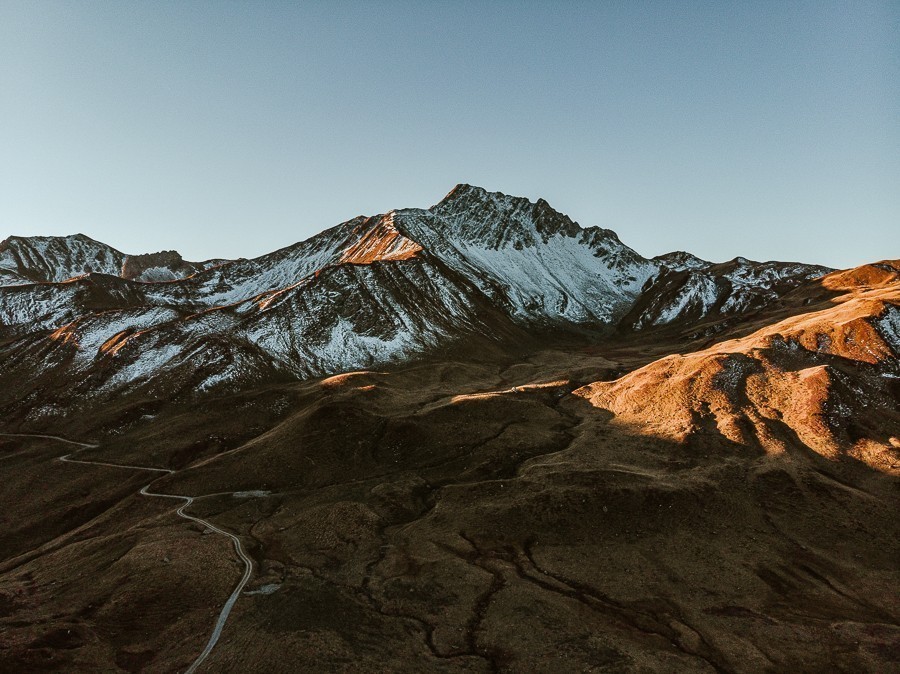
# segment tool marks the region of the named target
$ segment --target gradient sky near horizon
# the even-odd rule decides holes
[[[734,258],[797,260],[843,267],[900,255],[900,3],[896,2],[330,2],[65,2],[1,0],[0,16],[0,236],[83,233],[131,253],[177,248],[188,259],[263,255],[356,215],[434,204],[458,182],[547,201],[582,224],[613,228],[624,242],[648,256],[682,248],[714,262]]]

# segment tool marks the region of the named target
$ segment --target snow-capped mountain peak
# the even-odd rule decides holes
[[[56,283],[85,274],[98,273],[146,282],[168,281],[186,277],[219,261],[204,263],[186,262],[176,251],[167,251],[138,255],[129,255],[80,233],[66,236],[9,237],[0,243],[0,282],[4,285],[35,283]]]
[[[648,260],[624,244],[613,231],[597,227],[584,228],[540,199],[535,202],[461,183],[430,209],[401,209],[370,217],[360,216],[293,245],[254,259],[189,263],[174,251],[130,256],[88,237],[10,237],[0,245],[0,341],[0,382],[30,362],[59,387],[110,394],[125,387],[154,386],[164,372],[166,382],[202,389],[258,380],[270,376],[308,377],[402,361],[462,342],[517,340],[536,329],[606,333],[618,327],[641,329],[740,313],[771,301],[783,290],[821,272],[824,268],[739,261],[716,266],[682,251]]]

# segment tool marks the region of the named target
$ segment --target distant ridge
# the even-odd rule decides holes
[[[298,243],[254,259],[190,263],[174,251],[130,256],[86,236],[7,238],[0,247],[0,337],[6,339],[0,381],[24,378],[29,367],[48,388],[107,396],[137,387],[200,391],[280,378],[305,378],[407,361],[449,348],[519,343],[552,332],[585,336],[683,326],[686,321],[713,335],[734,318],[776,303],[785,292],[830,271],[824,267],[791,263],[755,263],[742,258],[716,265],[681,251],[647,260],[622,242],[610,229],[583,227],[547,204],[460,183],[430,209],[402,209],[371,217],[360,216]]]

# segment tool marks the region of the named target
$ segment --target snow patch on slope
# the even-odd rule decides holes
[[[719,299],[717,284],[713,278],[705,274],[698,274],[691,283],[687,283],[680,288],[673,301],[661,311],[652,322],[652,325],[663,325],[673,322],[683,315],[689,308],[698,310],[701,315],[706,315]]]
[[[158,266],[149,268],[144,271],[133,279],[136,281],[143,282],[162,282],[175,280],[179,278],[170,268]]]
[[[412,353],[415,341],[411,333],[400,328],[391,336],[368,335],[358,332],[348,320],[341,318],[332,328],[327,342],[315,348],[319,362],[325,372],[361,367],[373,363],[381,364],[398,360]]]
[[[81,318],[57,330],[50,338],[73,344],[77,349],[76,362],[83,366],[88,365],[102,355],[101,349],[117,336],[125,337],[127,333],[145,329],[179,318],[180,314],[173,309],[156,307],[152,308],[104,312]]]
[[[738,264],[734,270],[723,275],[731,283],[733,290],[720,308],[721,314],[737,313],[748,309],[753,301],[759,301],[760,296],[772,299],[777,299],[777,292],[773,290],[773,286],[790,281],[796,283],[823,275],[831,270],[826,268],[808,265],[775,263],[754,263],[744,258],[739,257],[734,260]]]
[[[553,236],[544,244],[519,248],[512,247],[496,249],[460,242],[456,246],[464,258],[504,287],[517,315],[523,319],[538,313],[548,318],[561,318],[578,323],[594,320],[609,321],[627,304],[654,271],[648,266],[635,265],[621,270],[610,269],[591,250],[576,239],[558,234]]]
[[[104,385],[105,389],[112,390],[126,384],[141,381],[145,381],[157,375],[183,352],[183,347],[176,343],[163,343],[146,345],[138,358],[120,368]]]
[[[659,270],[659,264],[644,259],[619,241],[613,232],[597,228],[584,229],[540,200],[536,203],[463,185],[458,187],[443,201],[429,210],[405,209],[397,212],[397,227],[450,267],[466,276],[497,303],[508,306],[518,319],[576,323],[594,322],[611,323],[632,305],[644,283]]]
[[[32,332],[49,329],[71,321],[77,316],[78,304],[75,299],[79,292],[77,284],[67,284],[56,286],[44,284],[38,285],[30,284],[0,288],[0,327],[9,328],[20,328]]]
[[[874,321],[875,327],[886,343],[897,356],[900,357],[900,306],[891,304],[886,307],[885,313]]]
[[[91,272],[115,275],[119,273],[124,255],[116,249],[80,234],[63,237],[9,237],[0,244],[0,268],[12,271],[25,278],[40,282],[60,282],[75,276]]]

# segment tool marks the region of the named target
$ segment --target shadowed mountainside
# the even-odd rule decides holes
[[[49,438],[0,435],[0,671],[182,671],[195,661],[245,567],[227,538],[173,513],[180,501],[139,493],[192,497],[188,513],[237,536],[253,561],[252,575],[201,671],[484,672],[562,671],[883,672],[900,668],[898,475],[900,470],[900,263],[891,260],[833,273],[818,267],[739,260],[715,265],[681,252],[646,261],[599,227],[583,229],[548,206],[460,185],[440,205],[351,221],[266,257],[222,264],[178,281],[143,283],[99,272],[66,282],[0,288],[3,345],[0,349],[0,432],[58,435],[98,445],[78,448]]]
[[[614,671],[887,671],[900,663],[896,585],[900,535],[896,518],[898,457],[896,306],[898,301],[897,264],[884,263],[811,281],[762,328],[730,327],[719,343],[677,356],[679,336],[632,339],[447,361],[278,384],[203,399],[167,402],[138,391],[93,415],[72,418],[64,432],[100,441],[100,448],[78,452],[80,459],[173,468],[176,472],[153,481],[153,491],[198,496],[191,511],[239,535],[255,561],[253,577],[205,666],[211,671],[567,671],[598,668]],[[149,475],[121,469],[60,463],[52,459],[72,450],[50,440],[2,439],[4,534],[0,567],[0,663],[19,670],[100,669],[170,671],[190,664],[204,643],[216,612],[241,573],[228,543],[172,516],[171,505],[135,495]],[[791,305],[807,311],[782,317]]]
[[[822,267],[789,263],[755,263],[741,258],[718,266],[680,253],[647,260],[621,242],[612,230],[580,226],[548,205],[460,184],[431,209],[403,209],[372,217],[357,217],[294,245],[259,258],[200,265],[191,273],[175,252],[125,258],[116,251],[84,237],[7,239],[0,267],[14,275],[65,282],[0,285],[0,411],[6,418],[54,422],[86,402],[99,406],[135,389],[148,388],[169,397],[188,391],[228,391],[275,379],[301,379],[428,358],[445,350],[534,347],[533,335],[580,336],[582,341],[600,338],[615,330],[653,330],[710,319],[709,335],[777,302],[784,293],[828,271]],[[20,391],[22,381],[34,382],[31,391]],[[69,279],[73,268],[91,271]]]

